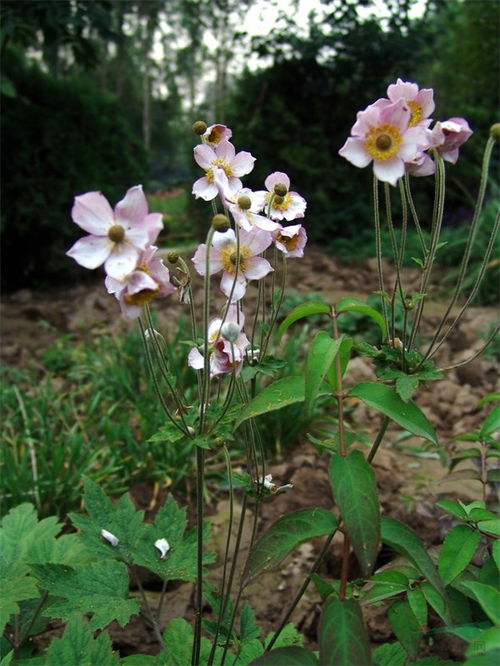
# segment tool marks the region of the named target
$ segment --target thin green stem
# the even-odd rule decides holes
[[[410,178],[407,172],[404,177],[404,186],[406,195],[406,199],[409,205],[415,227],[421,244],[424,259],[425,261],[428,251],[427,246],[423,232],[420,224],[418,215],[413,199],[411,192],[410,183]]]
[[[379,447],[382,441],[390,421],[389,417],[385,416],[379,431],[367,457],[367,462],[371,463],[378,450]]]
[[[152,626],[153,630],[158,642],[162,649],[164,646],[163,639],[161,633],[157,620],[152,610],[141,583],[138,575],[135,575],[135,580],[141,595],[146,611],[147,616]]]
[[[375,243],[379,289],[381,293],[382,309],[387,331],[390,331],[387,310],[387,306],[384,294],[385,290],[382,262],[382,247],[381,236],[380,215],[379,206],[378,185],[378,181],[375,175],[373,177],[373,197],[374,215],[375,237]]]

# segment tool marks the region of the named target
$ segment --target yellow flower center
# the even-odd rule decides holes
[[[266,205],[270,202],[272,197],[272,208],[282,211],[287,211],[292,201],[292,197],[288,192],[283,196],[276,195],[273,191],[266,194]]]
[[[125,230],[121,225],[117,224],[113,224],[108,230],[107,235],[110,240],[115,243],[119,243],[124,240],[125,234]]]
[[[144,289],[134,294],[126,295],[124,296],[124,300],[128,305],[132,305],[143,306],[150,302],[155,296],[159,292],[159,287],[156,289]]]
[[[398,129],[387,122],[377,127],[372,127],[365,136],[365,140],[364,149],[376,160],[383,161],[391,159],[398,153],[401,142],[401,136]]]
[[[282,235],[279,231],[276,237],[276,240],[284,245],[287,251],[293,251],[297,246],[299,238],[299,234],[295,234],[295,235],[291,237]]]
[[[221,260],[224,270],[235,275],[238,264],[238,255],[235,244],[229,244],[221,250]],[[238,273],[244,273],[248,266],[248,260],[251,256],[251,250],[244,246],[240,246],[239,259],[239,264]]]
[[[211,163],[214,167],[218,167],[223,169],[228,179],[233,177],[233,171],[231,165],[223,158],[218,158]],[[215,182],[214,181],[213,168],[210,168],[205,171],[206,179],[211,183]]]
[[[422,108],[419,104],[412,100],[408,100],[407,103],[411,111],[411,115],[408,127],[412,127],[417,125],[422,118]]]

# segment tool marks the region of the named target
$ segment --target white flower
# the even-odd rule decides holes
[[[110,532],[104,529],[102,529],[100,533],[100,536],[110,544],[111,546],[115,547],[119,544],[119,539],[114,535]]]
[[[160,559],[164,559],[170,549],[170,546],[168,542],[165,538],[162,538],[155,541],[154,545],[159,551],[161,556]]]

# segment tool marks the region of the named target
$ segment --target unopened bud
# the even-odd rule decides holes
[[[194,437],[196,433],[193,427],[189,426],[187,426],[187,430],[190,436]]]
[[[228,230],[230,226],[229,220],[226,215],[220,214],[215,214],[212,219],[212,226],[214,230],[220,232],[224,232]]]
[[[179,258],[179,255],[177,251],[170,251],[167,256],[167,258],[168,262],[172,264],[176,264]]]
[[[220,331],[222,336],[228,341],[234,343],[237,339],[241,332],[241,326],[235,322],[225,322],[222,326]]]
[[[237,204],[240,209],[245,210],[249,210],[251,207],[251,200],[249,196],[245,195],[240,195],[237,200]]]
[[[278,205],[283,204],[284,200],[284,196],[276,195],[275,195],[272,200],[272,204],[274,205]]]
[[[277,196],[283,197],[287,194],[288,190],[287,186],[285,184],[281,183],[276,183],[274,187],[274,192]]]
[[[217,447],[221,447],[225,444],[225,440],[224,438],[219,436],[215,438],[214,443]]]
[[[500,142],[500,123],[494,123],[490,128],[490,135],[496,142]]]
[[[195,122],[194,122],[192,126],[192,129],[194,133],[200,136],[204,134],[207,130],[207,126],[205,122],[199,120]]]
[[[164,338],[161,334],[160,332],[153,328],[149,328],[145,330],[144,335],[146,341],[149,342],[153,342],[155,338],[160,344],[165,345],[166,343]]]
[[[159,550],[160,554],[160,559],[164,559],[170,549],[170,546],[168,542],[165,538],[163,538],[155,541],[154,546]]]
[[[102,529],[100,533],[101,537],[111,545],[111,546],[115,547],[119,544],[119,539],[114,535],[110,532],[104,529]]]

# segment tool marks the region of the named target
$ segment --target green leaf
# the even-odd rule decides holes
[[[451,617],[450,617],[447,605],[442,596],[425,580],[420,587],[428,603],[447,625],[452,623]]]
[[[242,578],[244,586],[248,584],[256,575],[277,565],[295,548],[301,543],[309,539],[324,536],[334,531],[338,526],[338,521],[332,513],[324,509],[318,508],[306,508],[291,513],[281,518],[274,523],[269,528],[252,547],[249,553]]]
[[[493,535],[500,537],[500,518],[496,518],[492,520],[481,521],[476,524],[479,530],[485,533]]]
[[[183,618],[175,618],[169,622],[169,624],[163,635],[163,642],[165,647],[161,654],[161,659],[157,660],[162,664],[168,664],[171,666],[185,666],[191,663],[193,636],[193,630],[189,623]]]
[[[446,537],[440,552],[439,559],[438,568],[442,581],[445,586],[452,582],[468,565],[476,551],[480,540],[480,533],[466,525],[458,525],[451,530]]]
[[[482,631],[466,650],[466,656],[469,657],[479,654],[487,653],[485,654],[493,653],[493,651],[497,651],[500,656],[500,634],[499,627],[490,627],[489,629]],[[498,660],[493,658],[492,664],[498,664]]]
[[[466,520],[468,516],[467,512],[464,509],[461,505],[454,501],[444,500],[436,502],[436,506],[437,506],[453,516],[462,520]]]
[[[435,433],[431,425],[423,413],[417,406],[410,402],[406,403],[402,400],[395,390],[388,386],[372,382],[363,382],[354,386],[349,392],[349,396],[358,398],[370,407],[377,409],[394,421],[399,425],[413,434],[427,439],[436,445],[438,444]]]
[[[330,315],[331,311],[331,307],[327,303],[320,301],[310,301],[297,306],[291,311],[280,325],[278,329],[278,339],[281,339],[284,333],[290,325],[299,319],[313,315],[322,314]]]
[[[324,331],[320,331],[314,339],[310,347],[307,357],[305,373],[304,407],[308,416],[312,415],[317,394],[328,370],[334,361],[342,342],[342,338],[335,340]]]
[[[329,469],[329,474],[335,500],[340,510],[356,555],[364,575],[369,575],[373,568],[377,554],[380,537],[380,516],[375,476],[372,468],[360,451],[354,450],[347,456],[336,455],[332,458]]]
[[[254,612],[250,604],[246,601],[242,609],[240,617],[240,635],[239,640],[243,643],[259,638],[262,629],[256,624]]]
[[[407,599],[410,607],[421,628],[425,627],[427,624],[427,601],[420,587],[416,587],[415,589],[409,589],[407,592]]]
[[[288,405],[304,401],[304,389],[305,387],[304,378],[299,376],[292,376],[280,379],[267,386],[252,400],[243,407],[235,424],[235,429],[243,422],[249,418],[253,418],[261,414],[280,409]]]
[[[157,432],[150,437],[147,441],[149,442],[168,443],[172,444],[181,439],[185,437],[184,433],[170,421],[168,421],[163,425],[161,426]]]
[[[250,662],[249,666],[318,666],[318,661],[312,652],[300,646],[288,646],[274,649],[267,653]]]
[[[338,353],[340,361],[341,375],[343,377],[350,359],[353,345],[353,339],[349,337],[343,337]],[[330,386],[331,390],[335,392],[337,389],[338,384],[337,371],[337,365],[334,361],[330,366],[327,372],[327,380]]]
[[[13,649],[3,656],[0,661],[0,666],[10,666],[15,653]]]
[[[478,603],[486,614],[495,625],[500,625],[500,594],[499,590],[490,585],[488,585],[474,581],[466,581],[461,583],[461,590],[466,589]]]
[[[0,599],[0,635],[2,635],[9,618],[12,614],[16,614],[20,612],[19,602],[25,600],[39,597],[39,592],[35,581],[32,576],[28,576],[29,570],[27,565],[13,562],[7,563],[3,554],[0,554],[0,580],[2,581]]]
[[[500,430],[500,406],[495,406],[486,418],[484,422],[480,432],[481,438],[484,438]]]
[[[479,407],[487,403],[494,402],[500,402],[500,392],[493,392],[488,394],[478,401],[477,406]]]
[[[419,645],[423,635],[426,631],[428,627],[421,625],[415,616],[407,600],[397,600],[389,607],[388,614],[389,621],[394,633],[405,649],[411,659],[415,659],[418,653]]]
[[[320,648],[319,659],[319,664],[325,666],[365,666],[371,663],[369,641],[360,606],[354,599],[342,600],[332,597],[325,605],[322,612],[318,632],[318,639]]]
[[[48,650],[46,663],[52,666],[65,666],[74,665],[89,666],[95,664],[102,666],[119,666],[120,662],[118,654],[113,652],[110,637],[106,632],[101,633],[95,640],[88,625],[82,618],[73,617],[67,625],[62,638],[56,638],[52,641]]]
[[[406,651],[398,641],[393,643],[386,643],[381,645],[374,650],[372,654],[374,666],[405,666],[407,659],[407,655]]]
[[[396,380],[395,387],[397,393],[406,404],[410,399],[413,393],[418,387],[419,382],[418,377],[410,375],[399,376]]]
[[[77,612],[84,614],[91,613],[90,627],[94,631],[105,627],[116,619],[122,627],[126,624],[132,615],[139,612],[140,606],[136,599],[128,599],[129,581],[127,567],[122,563],[111,560],[104,560],[99,562],[88,563],[79,569],[74,569],[66,565],[52,564],[36,564],[32,566],[33,573],[42,587],[48,590],[51,595],[60,598],[48,605],[45,613],[51,617],[68,620]]]
[[[344,298],[335,304],[335,310],[337,314],[344,312],[358,312],[369,317],[376,322],[380,329],[382,338],[384,340],[387,336],[387,330],[385,321],[382,315],[378,311],[359,300],[354,298]]]
[[[498,570],[500,570],[500,540],[496,540],[493,544],[492,547],[492,555],[496,565]]]
[[[39,552],[47,548],[52,549],[55,542],[55,538],[62,528],[56,517],[52,516],[39,521],[34,506],[28,503],[23,503],[14,508],[4,517],[0,531],[0,551],[5,559],[5,563],[39,561]]]
[[[404,524],[390,517],[384,516],[381,519],[381,541],[399,553],[405,556],[410,562],[414,564],[417,568],[446,600],[445,591],[435,566],[428,554],[422,542],[416,534]]]

